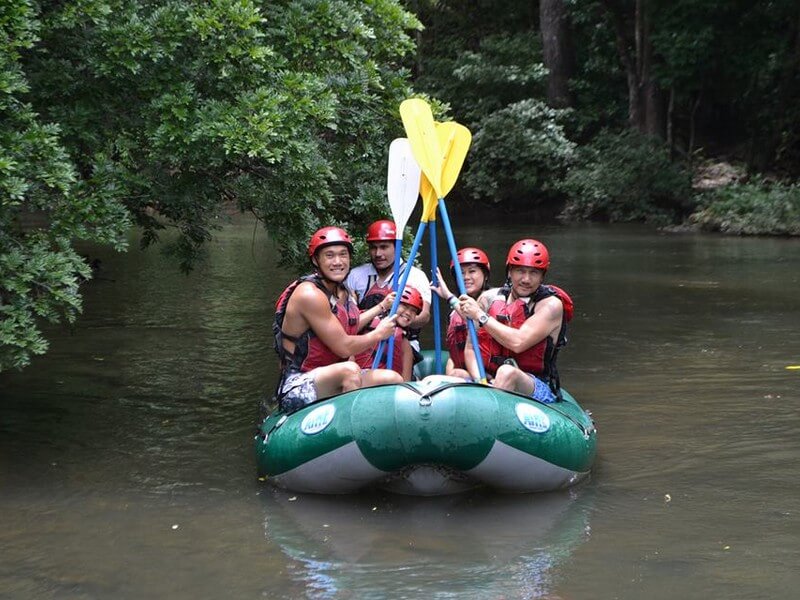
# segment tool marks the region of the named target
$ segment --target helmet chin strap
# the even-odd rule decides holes
[[[318,267],[316,270],[317,273],[326,285],[326,288],[328,283],[333,284],[333,289],[332,293],[337,293],[341,289],[345,288],[344,282],[338,282],[331,279],[323,274],[321,270]]]
[[[327,287],[329,283],[333,285],[332,295],[336,295],[340,287],[344,287],[343,284],[334,281],[325,275],[319,265],[315,255],[311,260],[312,265],[316,274],[322,279],[324,285]]]
[[[338,293],[342,290],[347,290],[344,282],[346,278],[340,282],[335,281],[326,276],[319,267],[319,266],[315,264],[315,270],[317,274],[323,281],[323,283],[327,288],[329,283],[333,285],[333,288],[331,292],[331,296],[338,298]]]

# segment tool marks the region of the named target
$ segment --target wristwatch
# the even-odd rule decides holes
[[[478,317],[478,323],[479,327],[483,326],[488,322],[489,316],[486,312],[482,312]]]

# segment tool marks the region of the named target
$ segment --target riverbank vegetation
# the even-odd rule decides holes
[[[280,248],[280,261],[301,268],[308,233],[321,224],[338,223],[360,231],[369,220],[385,215],[384,176],[388,141],[402,133],[396,106],[413,92],[430,96],[440,115],[469,125],[475,141],[456,193],[460,200],[574,220],[639,221],[740,234],[798,235],[800,146],[800,6],[793,0],[754,3],[743,0],[511,0],[500,4],[486,0],[216,0],[207,4],[182,0],[69,0],[65,2],[10,0],[0,5],[0,370],[23,366],[47,347],[39,323],[73,321],[81,308],[80,283],[92,275],[74,245],[83,241],[125,247],[125,233],[133,223],[140,228],[143,247],[157,243],[166,229],[177,232],[163,247],[185,271],[190,269],[230,205],[258,217]],[[698,170],[709,163],[742,165],[736,183],[697,187]]]

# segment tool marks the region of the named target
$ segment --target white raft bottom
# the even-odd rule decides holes
[[[325,494],[342,494],[353,493],[369,487],[375,487],[398,494],[421,496],[430,496],[454,494],[485,485],[502,491],[519,493],[549,491],[569,487],[588,477],[588,472],[575,472],[552,464],[542,459],[528,454],[496,440],[492,449],[484,460],[473,469],[462,472],[440,465],[411,465],[399,471],[392,473],[377,469],[366,460],[354,441],[333,451],[309,461],[294,469],[272,478],[274,484],[292,491]]]

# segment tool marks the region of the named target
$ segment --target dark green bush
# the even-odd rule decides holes
[[[755,235],[800,235],[800,184],[789,184],[769,183],[762,180],[756,180],[742,184],[736,184],[715,190],[706,194],[702,207],[690,217],[689,221],[705,230],[734,234]]]
[[[511,105],[493,113],[483,120],[475,137],[470,155],[470,166],[464,179],[473,197],[488,199],[498,202],[506,200],[516,201],[532,199],[540,201],[558,188],[560,180],[573,158],[575,146],[565,135],[559,120],[565,112],[550,108],[542,102],[534,99],[528,99]]]
[[[660,141],[631,130],[620,133],[602,132],[588,145],[579,149],[577,162],[567,175],[563,188],[569,198],[562,216],[569,219],[592,219],[612,221],[641,221],[659,224],[676,222],[689,213],[693,205],[690,172],[683,164],[671,161],[666,147]]]

